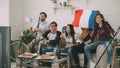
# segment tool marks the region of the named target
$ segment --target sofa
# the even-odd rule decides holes
[[[105,49],[105,46],[103,45],[99,45],[97,48],[96,53],[93,53],[92,56],[94,58],[92,58],[95,62],[96,64],[97,60],[98,60]],[[101,59],[99,63],[98,63],[96,68],[106,68],[107,66],[107,56],[106,51],[105,53]],[[84,64],[84,55],[85,54],[82,53],[78,54],[80,62],[80,65],[83,66]],[[88,68],[89,68],[89,62],[87,67]]]
[[[99,45],[97,48],[95,53],[92,53],[92,58],[93,56],[92,60],[93,58],[94,62],[98,62],[97,61],[105,49],[105,46],[103,45]],[[107,58],[106,51],[103,57],[102,57],[99,63],[98,65],[97,63],[97,68],[106,68],[107,64]],[[82,30],[82,34],[80,36],[81,39],[85,39],[86,38],[89,33],[90,36],[93,32],[93,30],[91,29],[85,28],[81,28]],[[79,57],[81,67],[82,66],[84,65],[84,54],[83,53],[79,53],[78,55]],[[97,35],[94,40],[94,42],[98,41]],[[88,64],[88,68],[89,68],[89,62]],[[87,40],[83,40],[85,41]],[[78,33],[78,35],[79,35],[79,34]]]

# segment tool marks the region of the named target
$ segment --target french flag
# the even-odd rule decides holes
[[[74,19],[72,24],[74,27],[78,27],[85,28],[93,29],[94,25],[94,19],[98,12],[97,10],[89,10],[77,9],[79,10],[75,11]]]

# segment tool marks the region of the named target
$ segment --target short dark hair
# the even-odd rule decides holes
[[[47,14],[44,12],[40,12],[40,16],[42,14],[46,15],[44,16],[47,17]]]
[[[50,24],[55,24],[56,28],[57,27],[57,23],[54,21],[53,21],[49,24],[52,25]]]

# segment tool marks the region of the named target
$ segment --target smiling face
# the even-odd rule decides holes
[[[71,31],[69,26],[66,26],[66,32],[68,33],[72,32]]]
[[[66,31],[64,31],[68,34],[71,34],[73,37],[75,33],[73,26],[74,25],[68,24],[66,27]]]
[[[98,24],[101,23],[102,23],[103,19],[100,15],[97,15],[95,20],[97,24],[98,22]]]

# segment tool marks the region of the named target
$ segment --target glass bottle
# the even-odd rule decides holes
[[[60,53],[60,49],[59,45],[57,45],[56,54],[57,58],[60,59],[61,57]]]

